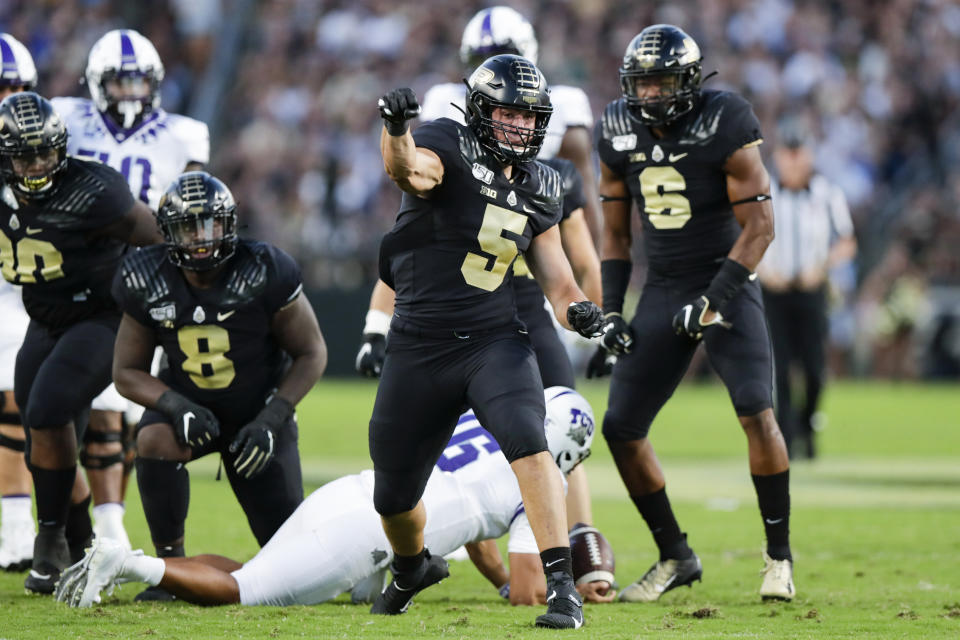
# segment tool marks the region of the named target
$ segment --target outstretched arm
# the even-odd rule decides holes
[[[586,296],[576,283],[569,263],[563,250],[558,228],[554,226],[533,238],[525,258],[528,266],[550,302],[558,321],[564,327],[590,338],[599,331],[602,319],[599,307],[588,301]],[[570,315],[576,306],[578,310],[577,315]]]
[[[384,121],[380,144],[385,169],[390,178],[404,191],[417,196],[424,197],[442,181],[444,168],[439,156],[431,150],[416,147],[407,121],[419,114],[420,108],[415,95],[410,89],[403,88],[392,91],[382,97],[379,103],[380,114]]]

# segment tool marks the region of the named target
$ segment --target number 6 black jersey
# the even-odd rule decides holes
[[[436,152],[445,167],[442,181],[425,199],[404,193],[394,229],[383,238],[380,250],[380,278],[396,291],[396,316],[409,324],[432,330],[477,331],[507,326],[517,322],[513,290],[510,285],[511,267],[517,255],[528,248],[532,239],[560,221],[561,181],[557,171],[535,160],[513,168],[515,181],[506,180],[495,160],[485,152],[471,130],[449,119],[445,118],[423,124],[412,133],[417,146]]]
[[[123,311],[141,324],[152,329],[158,343],[168,355],[169,367],[158,376],[172,388],[214,411],[221,420],[234,425],[241,425],[253,418],[263,406],[267,395],[276,387],[289,364],[289,358],[271,335],[271,322],[274,314],[295,299],[302,289],[299,269],[292,258],[280,250],[262,243],[240,240],[236,251],[213,286],[205,290],[189,286],[181,272],[169,259],[165,245],[152,246],[126,255],[113,282],[113,294]]]
[[[612,172],[623,178],[641,213],[644,243],[652,278],[667,277],[716,268],[717,262],[729,253],[741,230],[732,212],[726,189],[726,176],[722,168],[728,158],[739,148],[762,143],[759,123],[748,102],[738,95],[730,92],[705,90],[693,110],[667,129],[664,138],[657,138],[648,127],[630,116],[624,99],[614,101],[606,107],[597,129],[598,156]]]
[[[116,306],[110,295],[110,284],[127,245],[121,240],[103,235],[106,228],[119,221],[135,204],[123,175],[109,167],[95,162],[68,158],[66,167],[57,180],[50,195],[35,202],[17,200],[9,187],[0,186],[0,270],[7,281],[22,285],[24,307],[32,319],[52,330],[59,330],[106,311],[116,312]]]

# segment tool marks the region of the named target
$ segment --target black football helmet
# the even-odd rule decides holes
[[[23,197],[32,199],[45,197],[52,192],[56,175],[66,167],[67,129],[49,101],[33,92],[21,92],[9,96],[0,103],[0,174],[5,182]]]
[[[517,55],[505,54],[491,57],[482,63],[473,73],[468,81],[466,124],[471,128],[483,146],[504,164],[519,164],[533,159],[539,152],[545,136],[549,119],[553,111],[546,81],[539,69],[527,59]],[[522,127],[493,120],[493,110],[499,107],[532,112],[535,116],[534,128]]]
[[[182,174],[167,189],[160,199],[157,213],[158,223],[166,241],[169,255],[173,263],[182,268],[199,271],[212,269],[222,264],[234,254],[238,242],[236,204],[232,193],[222,181],[204,171],[193,171]]]
[[[674,25],[658,24],[643,29],[627,46],[619,72],[622,94],[632,115],[645,124],[652,126],[664,126],[690,111],[693,107],[700,92],[702,57],[698,44],[686,33]],[[655,96],[641,97],[639,93],[645,84],[656,84],[659,90]]]

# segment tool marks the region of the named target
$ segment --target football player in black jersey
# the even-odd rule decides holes
[[[516,300],[518,316],[525,326],[533,347],[544,388],[559,386],[574,388],[575,379],[572,365],[551,317],[545,307],[544,293],[519,255],[513,266],[512,284]],[[562,184],[562,217],[559,227],[562,244],[578,283],[591,301],[600,301],[600,281],[599,262],[586,224],[582,207],[585,200],[581,177],[572,162],[561,157],[541,161],[560,172]],[[378,377],[385,357],[386,339],[394,306],[394,292],[379,279],[372,293],[363,333],[363,342],[356,358],[357,372],[369,377]],[[592,524],[592,513],[587,476],[582,464],[569,473],[566,504],[568,526],[572,528],[575,523]],[[602,358],[600,365],[592,361],[591,366],[603,366]]]
[[[397,89],[382,97],[379,109],[385,121],[380,140],[386,171],[405,193],[394,229],[383,238],[380,251],[380,278],[396,292],[396,307],[370,428],[370,447],[375,469],[374,503],[395,553],[394,579],[373,605],[372,613],[397,614],[405,611],[414,593],[441,580],[448,572],[443,558],[432,558],[422,544],[425,513],[420,497],[428,477],[463,408],[469,405],[498,441],[517,476],[548,580],[548,612],[536,619],[539,626],[571,629],[583,625],[582,606],[573,584],[561,484],[553,471],[542,428],[544,409],[541,382],[531,345],[519,320],[508,272],[520,251],[545,292],[560,323],[589,337],[599,333],[600,311],[577,286],[559,240],[561,180],[557,171],[535,160],[552,110],[544,76],[530,61],[512,54],[491,57],[475,70],[469,81],[466,127],[446,118],[423,124],[411,135],[407,122],[420,111],[415,95],[408,89]]]
[[[184,556],[184,524],[189,504],[189,475],[183,463],[217,452],[224,458],[227,478],[261,547],[304,499],[293,408],[318,380],[326,365],[326,347],[313,311],[303,292],[299,268],[290,256],[268,244],[238,239],[236,205],[230,191],[220,180],[201,170],[183,173],[160,198],[157,216],[166,244],[126,255],[113,283],[113,293],[123,312],[114,355],[113,376],[119,393],[146,408],[137,428],[137,480],[146,517],[158,557]],[[170,365],[154,378],[149,369],[157,345],[164,349]]]
[[[0,103],[0,170],[4,183],[0,205],[0,268],[5,279],[22,286],[24,306],[31,318],[15,367],[15,394],[28,435],[28,461],[35,485],[39,531],[35,542],[32,568],[24,584],[29,591],[51,593],[60,570],[71,560],[65,530],[76,473],[77,442],[82,439],[91,400],[108,385],[114,338],[120,315],[109,292],[109,283],[128,245],[144,246],[162,239],[150,209],[132,198],[122,174],[100,163],[66,157],[67,130],[48,101],[32,92],[14,94]],[[89,515],[84,537],[89,536]]]
[[[643,30],[628,45],[619,73],[623,97],[607,105],[596,133],[601,165],[600,191],[605,216],[602,269],[605,322],[603,342],[620,356],[613,372],[603,431],[630,497],[653,533],[661,557],[641,579],[621,592],[622,601],[654,601],[667,591],[701,578],[702,565],[685,540],[666,497],[664,477],[647,435],[652,421],[678,385],[701,338],[710,361],[726,386],[748,441],[749,463],[767,536],[762,597],[788,599],[793,598],[792,561],[789,539],[789,465],[786,449],[772,410],[772,358],[760,291],[753,272],[774,235],[768,178],[758,148],[762,140],[758,121],[749,104],[734,92],[701,90],[701,52],[692,37],[673,25],[653,25]],[[631,204],[635,201],[640,211],[649,272],[638,306],[629,324],[621,317],[624,295],[631,273]]]

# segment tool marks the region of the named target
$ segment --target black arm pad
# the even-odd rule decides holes
[[[603,298],[603,310],[605,314],[612,313],[622,313],[625,293],[632,273],[632,262],[628,260],[611,259],[601,261],[601,270]]]

